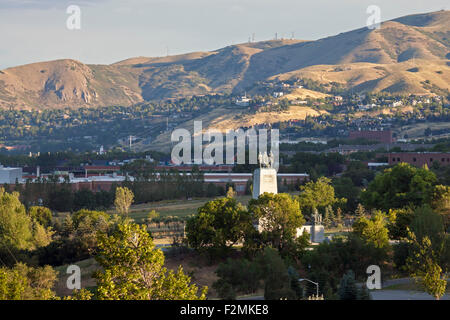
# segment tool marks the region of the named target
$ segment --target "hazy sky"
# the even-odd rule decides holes
[[[163,56],[167,54],[176,54],[193,51],[209,51],[232,44],[246,42],[254,32],[256,41],[274,38],[276,32],[279,37],[290,38],[293,32],[296,39],[316,39],[365,26],[368,15],[365,11],[369,5],[378,5],[381,9],[382,21],[409,14],[427,12],[450,8],[447,0],[254,0],[72,0],[0,0],[0,69],[33,62],[65,58],[77,59],[85,63],[107,64],[135,56]],[[69,5],[78,5],[81,9],[81,30],[70,30],[65,26],[69,15],[65,11]]]

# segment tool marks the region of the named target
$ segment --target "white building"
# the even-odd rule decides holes
[[[249,105],[251,101],[251,99],[246,97],[247,96],[244,96],[236,100],[235,104],[239,106],[244,107],[249,106]]]
[[[0,164],[0,184],[14,184],[17,182],[21,183],[22,181],[22,168],[14,168],[4,167]]]
[[[284,94],[284,92],[274,92],[273,95],[273,97],[278,98],[283,96]]]

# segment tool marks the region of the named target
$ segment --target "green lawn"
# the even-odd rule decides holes
[[[150,203],[134,205],[130,208],[129,216],[139,223],[144,221],[150,211],[154,210],[160,214],[160,217],[176,216],[177,217],[184,217],[195,214],[198,208],[205,204],[207,202],[213,200],[210,198],[203,198],[197,199],[195,198],[191,200],[168,200]],[[237,196],[236,199],[244,205],[247,205],[249,200],[251,199],[251,196]],[[114,210],[111,210],[107,213],[114,213]]]

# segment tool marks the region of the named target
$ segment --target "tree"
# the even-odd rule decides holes
[[[324,177],[320,177],[316,182],[310,181],[304,186],[300,187],[301,192],[298,198],[299,203],[302,211],[305,215],[311,215],[314,209],[319,210],[319,212],[323,213],[326,207],[330,205],[332,206],[339,201],[335,196],[335,191],[333,187],[329,178]]]
[[[434,189],[432,194],[431,205],[432,209],[443,216],[446,228],[450,227],[450,186],[438,185]]]
[[[358,202],[361,191],[359,187],[355,186],[353,182],[350,178],[346,177],[341,177],[333,179],[333,189],[334,187],[336,197],[343,199],[347,199],[346,206],[347,210],[351,211],[354,210]]]
[[[57,279],[57,272],[49,266],[47,266],[40,268],[32,268],[22,263],[18,263],[12,268],[0,267],[0,300],[47,300],[56,298],[56,294],[52,289]]]
[[[250,216],[243,206],[234,199],[226,197],[210,201],[206,203],[198,209],[198,213],[186,222],[186,232],[188,244],[196,249],[207,249],[223,251],[228,249],[238,242],[242,240],[247,230],[252,227]]]
[[[342,278],[339,286],[338,293],[340,300],[370,300],[371,298],[370,293],[365,286],[358,288],[356,284],[355,274],[350,270],[344,274]]]
[[[382,248],[388,246],[389,242],[388,231],[384,215],[378,211],[369,219],[365,217],[360,217],[353,225],[353,233],[368,243],[372,243],[376,248]]]
[[[338,228],[342,228],[343,221],[342,214],[342,210],[341,208],[337,208],[336,213],[336,215],[334,219],[334,223]]]
[[[291,280],[288,273],[288,269],[285,263],[275,248],[266,247],[262,253],[257,259],[262,267],[262,271],[264,283],[264,298],[267,300],[294,299],[296,298],[296,294],[291,288]]]
[[[238,259],[234,260],[229,257],[226,262],[220,264],[216,271],[216,273],[219,278],[213,285],[214,289],[218,292],[220,297],[224,299],[235,297],[237,293],[247,294],[254,293],[260,286],[260,280],[262,276],[260,267],[258,263],[244,259]]]
[[[344,274],[341,280],[339,287],[338,293],[340,300],[357,300],[358,296],[358,289],[356,285],[356,281],[354,272],[350,270],[345,274]]]
[[[62,212],[68,212],[73,210],[74,198],[74,196],[72,192],[67,186],[63,186],[63,187],[54,191],[49,194],[48,207],[53,210],[55,211]]]
[[[15,192],[11,193],[5,192],[3,188],[0,188],[0,248],[7,248],[7,250],[33,250],[39,247],[48,245],[50,243],[53,232],[48,228],[43,227],[37,220],[33,219],[27,214],[24,206],[19,199],[19,194]]]
[[[365,217],[367,213],[365,208],[364,207],[361,203],[359,203],[355,211],[355,214],[357,218]]]
[[[198,287],[191,283],[191,278],[185,275],[180,265],[178,272],[168,271],[164,266],[164,254],[160,249],[156,249],[151,238],[146,230],[145,226],[141,226],[131,223],[117,225],[117,230],[110,236],[101,232],[98,239],[99,247],[99,254],[95,257],[103,271],[99,271],[94,274],[98,284],[97,295],[99,299],[113,300],[202,300],[206,298],[206,286],[198,296]]]
[[[433,248],[430,238],[426,236],[419,240],[414,233],[410,232],[409,235],[409,241],[413,247],[413,254],[408,257],[406,262],[407,268],[418,283],[424,287],[425,291],[439,300],[442,295],[444,295],[446,289],[447,281],[445,272],[439,264],[439,254]]]
[[[28,210],[28,214],[31,218],[35,220],[43,226],[48,228],[51,224],[52,220],[52,214],[51,210],[45,207],[39,206],[33,206]]]
[[[432,210],[428,205],[424,205],[424,206],[417,208],[414,213],[414,216],[410,225],[411,230],[420,242],[424,237],[428,237],[433,244],[433,247],[436,249],[441,246],[445,238],[445,233],[443,221],[442,216]]]
[[[370,265],[377,265],[382,266],[388,257],[387,247],[379,248],[375,247],[373,243],[368,243],[351,232],[348,236],[336,236],[329,242],[324,242],[316,246],[314,250],[306,250],[301,259],[301,264],[306,267],[307,274],[307,278],[319,283],[320,290],[329,298],[333,298],[333,292],[337,292],[339,285],[339,280],[348,270],[352,270],[355,274],[355,278],[360,280],[367,279],[366,268]]]
[[[286,251],[293,243],[297,235],[297,229],[301,227],[305,222],[300,207],[299,202],[288,194],[280,194],[264,193],[257,199],[251,199],[248,205],[248,209],[258,223],[262,238],[265,243],[277,249],[281,252]]]
[[[333,222],[335,218],[333,210],[331,206],[327,206],[325,210],[325,212],[323,220],[323,226],[324,224],[325,228],[329,228],[332,226],[332,222]]]
[[[160,216],[160,214],[154,210],[153,210],[148,213],[146,221],[149,223],[152,222],[152,221]]]
[[[402,209],[390,209],[388,215],[389,224],[388,222],[389,237],[392,239],[399,240],[408,236],[408,230],[414,217],[414,211],[410,208],[406,208]]]
[[[0,245],[3,246],[15,248],[20,250],[29,249],[33,246],[33,236],[31,226],[32,220],[26,213],[25,208],[19,199],[19,194],[15,192],[11,194],[6,192],[2,187],[0,190]]]
[[[228,198],[234,198],[236,197],[236,193],[231,186],[228,189],[226,196]]]
[[[125,187],[117,187],[116,192],[114,204],[116,208],[117,212],[123,215],[128,215],[129,209],[132,204],[134,200],[134,195],[132,191]]]
[[[390,209],[402,208],[410,206],[420,206],[424,204],[430,203],[435,185],[437,181],[436,175],[431,171],[426,168],[417,168],[406,163],[400,163],[394,167],[387,169],[381,174],[377,175],[373,181],[369,184],[367,189],[361,195],[362,204],[369,208],[375,208],[383,210],[387,212]]]

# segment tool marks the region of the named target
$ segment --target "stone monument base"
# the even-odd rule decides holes
[[[277,183],[277,171],[273,168],[259,168],[254,171],[253,178],[253,194],[252,192],[253,199],[257,199],[260,195],[266,192],[271,193],[278,194]]]
[[[300,228],[297,229],[297,237],[300,237],[305,231],[309,233],[310,235],[310,242],[313,243],[320,243],[324,241],[325,240],[324,227],[323,225],[305,225]]]

